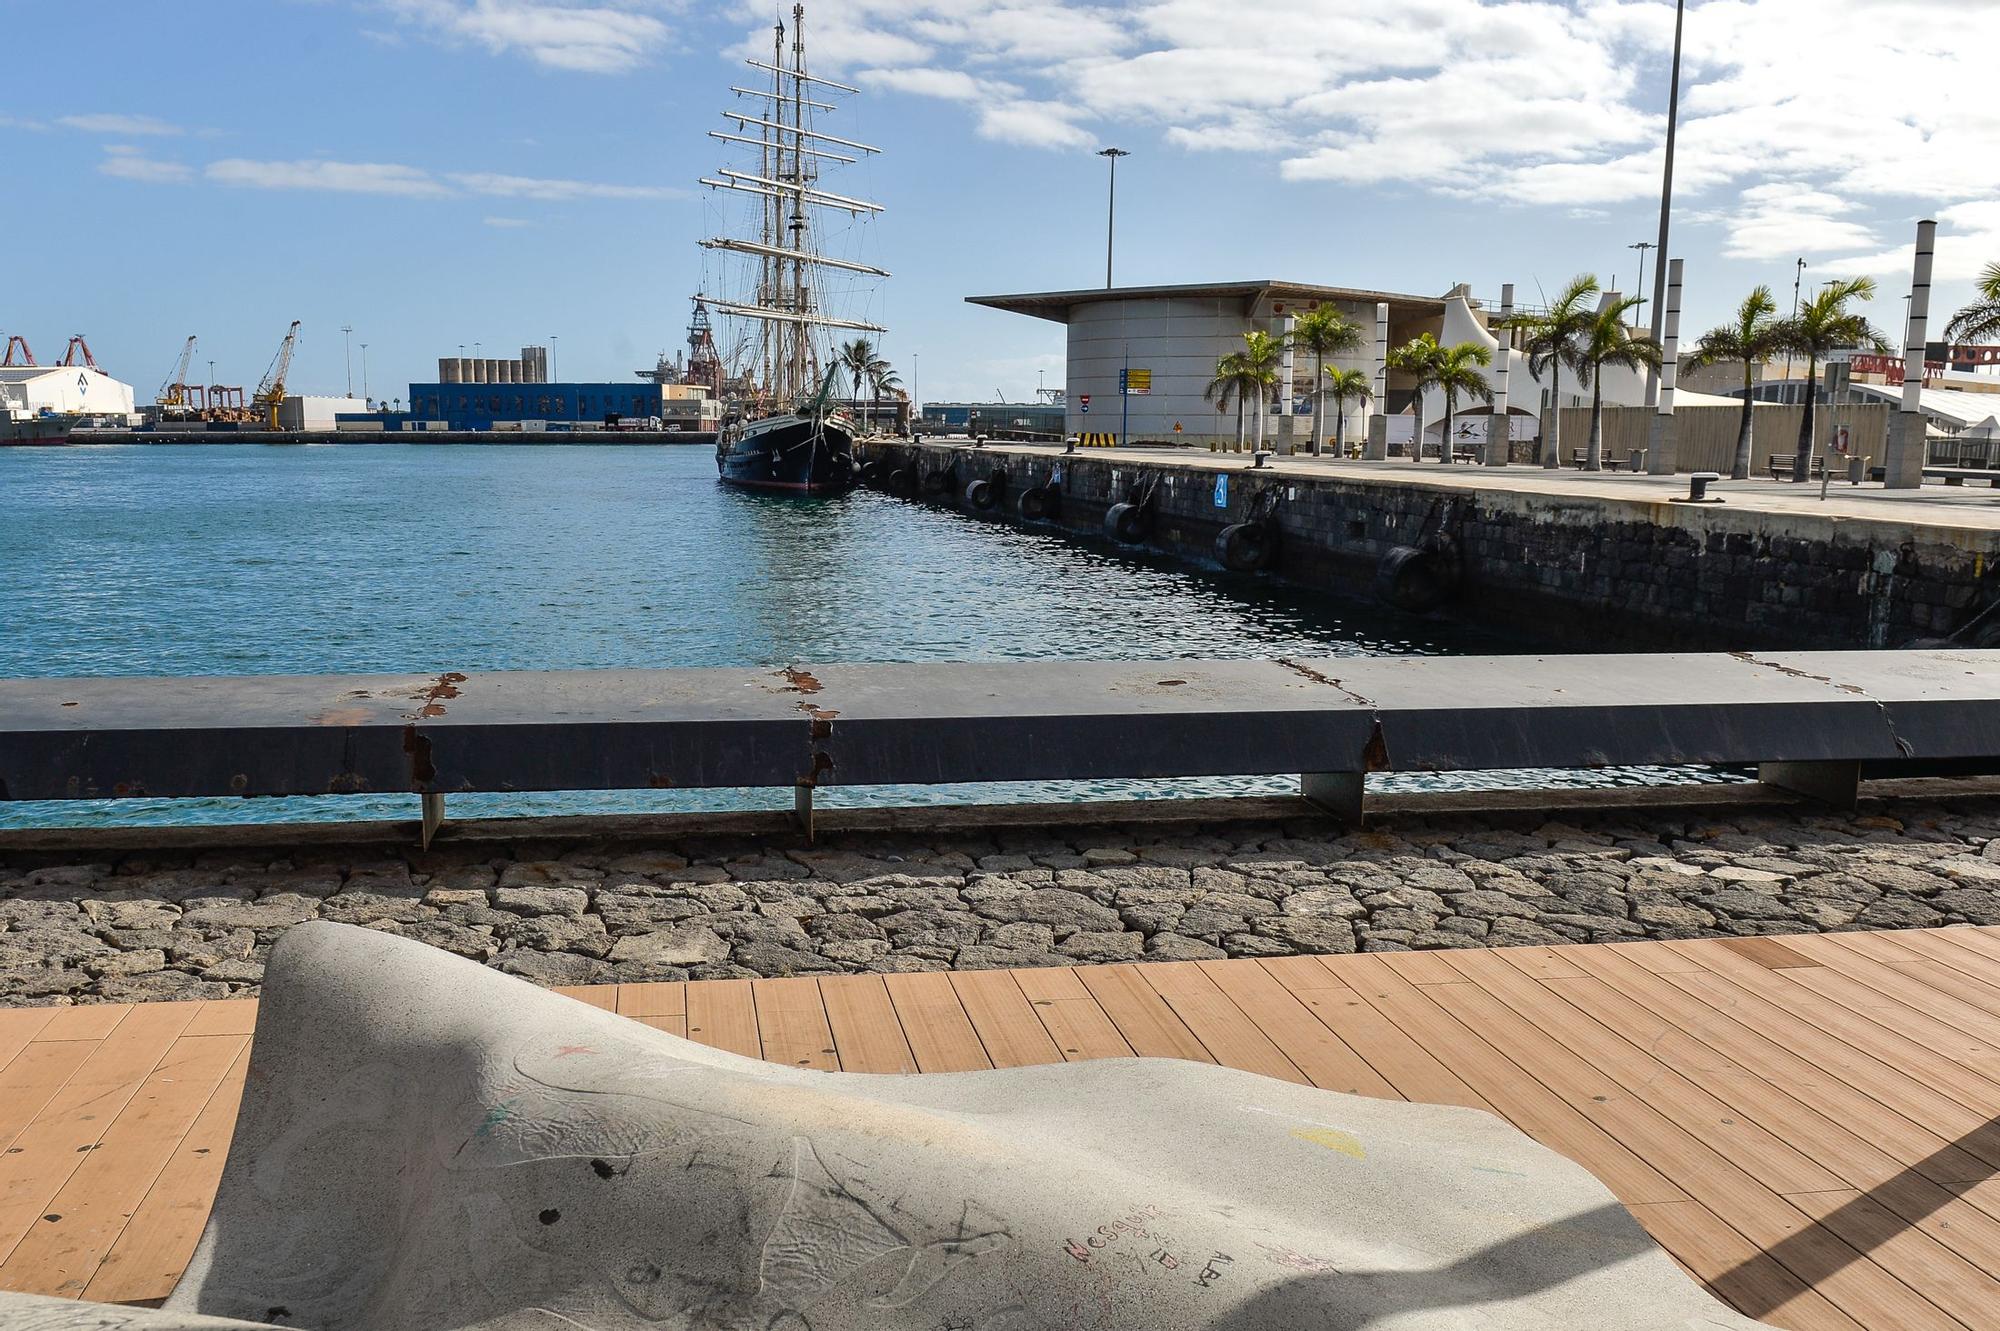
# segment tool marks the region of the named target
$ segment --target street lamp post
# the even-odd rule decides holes
[[[346,367],[346,396],[352,398],[352,351],[351,340],[352,326],[348,325],[342,326]]]
[[[1676,0],[1676,19],[1672,61],[1669,112],[1665,147],[1660,222],[1656,247],[1663,258],[1655,267],[1651,337],[1655,347],[1661,346],[1668,268],[1670,218],[1682,55],[1682,40],[1685,0]],[[1656,405],[1660,379],[1658,368],[1648,368],[1646,406]]]
[[[368,344],[360,343],[363,378],[363,395],[365,404],[371,401],[367,363],[367,354]]]
[[[1099,151],[1097,155],[1106,158],[1110,163],[1107,214],[1106,290],[1112,287],[1112,268],[1115,219],[1115,182],[1116,160],[1131,153],[1112,146]]]
[[[1795,262],[1794,304],[1791,318],[1796,320],[1799,311],[1801,295],[1802,276],[1804,268],[1808,266],[1807,261],[1802,257],[1798,257]],[[1789,381],[1793,364],[1793,353],[1788,349],[1786,353],[1787,371],[1787,382],[1786,395],[1790,395]]]
[[[1645,282],[1645,269],[1647,252],[1656,247],[1654,242],[1643,241],[1632,244],[1627,247],[1638,251],[1640,256],[1640,262],[1638,285],[1636,291],[1641,294],[1641,310],[1646,303],[1643,295]]]

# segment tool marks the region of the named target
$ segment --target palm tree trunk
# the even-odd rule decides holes
[[[1542,463],[1545,469],[1559,469],[1562,464],[1561,445],[1560,360],[1551,360],[1551,414],[1549,436],[1544,442],[1545,447]]]
[[[1440,463],[1448,466],[1452,461],[1452,428],[1455,411],[1455,395],[1447,390],[1445,397],[1445,412],[1441,436]]]
[[[1238,453],[1243,451],[1246,427],[1244,410],[1245,402],[1244,395],[1239,391],[1237,395],[1236,434],[1234,451]]]
[[[1817,355],[1809,355],[1807,390],[1795,458],[1793,481],[1801,484],[1809,478],[1810,467],[1814,438],[1817,372]]]
[[[1753,459],[1754,425],[1753,371],[1752,362],[1745,360],[1744,401],[1735,456],[1730,477],[1735,480],[1749,480]]]
[[[1418,390],[1414,403],[1414,425],[1411,458],[1416,462],[1420,462],[1424,438],[1424,407],[1422,390]]]
[[[1593,472],[1603,471],[1602,441],[1601,365],[1598,374],[1594,377],[1592,410],[1586,457],[1585,470]]]
[[[1257,414],[1254,452],[1262,452],[1264,446],[1267,415],[1264,386],[1260,383],[1257,390],[1256,405]]]
[[[1336,458],[1345,458],[1344,439],[1344,423],[1345,419],[1344,404],[1344,399],[1336,401],[1335,436]]]
[[[1322,455],[1322,437],[1321,414],[1323,397],[1324,365],[1324,353],[1315,351],[1315,368],[1314,391],[1312,398],[1311,422],[1313,431],[1311,453],[1315,458]]]

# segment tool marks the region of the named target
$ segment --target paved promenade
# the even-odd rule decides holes
[[[2000,923],[2000,798],[1869,803],[1858,816],[1773,807],[1394,816],[1376,830],[1340,835],[1323,821],[1295,819],[839,834],[810,848],[711,835],[650,842],[445,841],[428,853],[391,845],[253,850],[0,854],[0,1004],[38,1004],[226,997],[255,993],[269,946],[284,928],[315,917],[383,928],[549,985],[862,972],[911,972],[1769,934]]]
[[[1493,491],[1567,499],[1589,499],[1647,505],[1663,504],[1689,493],[1688,475],[1656,476],[1623,472],[1586,473],[1572,467],[1553,471],[1520,463],[1498,468],[1466,464],[1440,465],[1434,458],[1418,464],[1409,460],[1368,461],[1301,455],[1270,458],[1265,470],[1270,473],[1383,482],[1419,483],[1466,491]],[[1842,479],[1829,483],[1824,501],[1818,480],[1802,483],[1755,478],[1745,481],[1724,480],[1709,487],[1729,507],[1760,513],[1815,516],[1921,526],[1944,526],[1982,533],[2000,532],[2000,490],[1987,485],[1948,486],[1933,480],[1917,490],[1888,490],[1876,482],[1853,487]],[[1250,454],[1138,447],[1082,449],[1078,455],[1112,461],[1190,467],[1250,467]],[[1055,445],[988,444],[984,451],[1058,456],[1064,449]],[[941,445],[968,446],[968,439],[938,441]]]

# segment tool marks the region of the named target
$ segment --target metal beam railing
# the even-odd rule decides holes
[[[1861,776],[2000,771],[2000,651],[1925,651],[892,664],[811,667],[409,675],[0,680],[0,798],[15,800],[420,793],[429,836],[448,793],[790,787],[807,828],[818,786],[1300,774],[1304,795],[1340,817],[1358,822],[1366,773],[1697,764],[1755,765],[1764,780],[1835,803],[1852,803]]]

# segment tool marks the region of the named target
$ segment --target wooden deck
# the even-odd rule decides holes
[[[575,997],[706,1044],[797,1066],[897,1074],[1140,1055],[1213,1061],[1331,1090],[1486,1107],[1593,1170],[1684,1265],[1745,1313],[1791,1328],[1987,1328],[2000,1322],[2000,929],[1957,930],[981,972],[624,985],[572,991]],[[245,1071],[255,1003],[225,1002],[0,1011],[0,1287],[118,1302],[163,1298],[189,1257],[218,1180]]]

